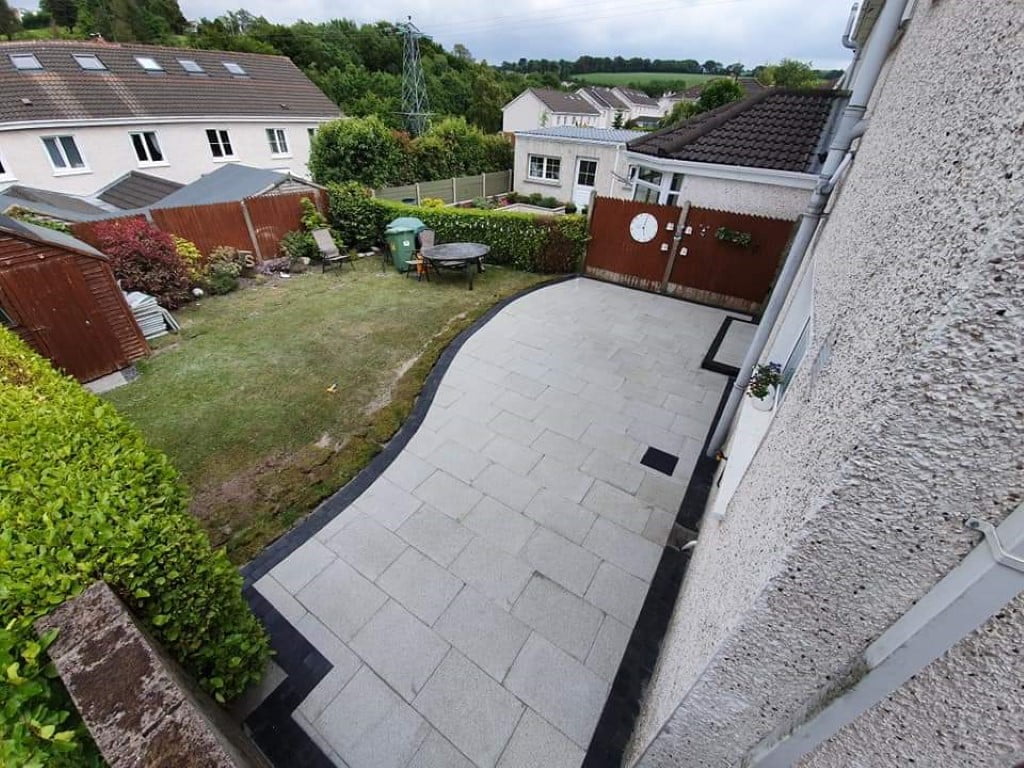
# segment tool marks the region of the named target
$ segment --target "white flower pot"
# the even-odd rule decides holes
[[[777,395],[777,388],[773,384],[764,398],[758,398],[751,396],[752,406],[755,410],[766,412],[771,411],[775,407]]]

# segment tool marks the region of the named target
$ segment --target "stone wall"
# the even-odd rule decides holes
[[[1024,335],[1024,205],[1023,80],[1024,54],[1019,3],[920,0],[872,100],[868,130],[814,250],[813,338],[778,413],[721,521],[705,521],[626,764],[649,766],[738,766],[750,748],[814,697],[872,641],[962,559],[978,540],[962,523],[971,514],[998,524],[1024,496],[1020,449],[1024,442],[1022,346]],[[974,765],[956,755],[998,755],[1020,744],[1019,641],[1024,629],[1021,612],[1009,610],[893,696],[890,715],[882,704],[820,752],[813,765],[857,765],[903,764],[889,755],[937,755],[928,765]],[[988,727],[935,739],[928,702],[962,702],[981,707],[999,699],[1006,707],[987,710]],[[878,745],[868,734],[908,739],[902,746]],[[957,708],[947,704],[938,722],[953,723]]]

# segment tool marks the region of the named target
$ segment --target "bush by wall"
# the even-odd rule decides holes
[[[95,755],[64,691],[46,670],[45,645],[37,640],[31,624],[96,579],[105,579],[167,650],[193,674],[205,690],[221,701],[234,697],[260,676],[268,654],[268,638],[241,595],[241,577],[222,551],[214,551],[187,509],[185,492],[166,456],[146,445],[140,433],[119,416],[115,409],[57,372],[13,334],[0,327],[0,483],[0,664],[0,765],[91,765]]]
[[[141,218],[126,218],[97,222],[93,228],[99,250],[109,256],[114,274],[122,283],[125,290],[136,290],[155,296],[160,304],[171,309],[177,308],[188,300],[189,268],[177,250],[172,236]]]
[[[330,188],[330,213],[333,227],[339,230],[348,242],[357,242],[361,248],[382,243],[385,226],[389,221],[402,216],[415,216],[436,232],[436,242],[478,242],[491,246],[490,261],[524,270],[546,273],[574,272],[584,256],[588,237],[586,218],[580,215],[546,217],[489,210],[413,206],[373,198],[358,185],[335,185]]]

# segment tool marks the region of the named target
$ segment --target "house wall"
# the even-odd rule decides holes
[[[552,113],[532,92],[525,92],[503,107],[503,132],[512,132],[532,130],[544,127],[554,127],[563,125],[589,127],[602,127],[602,118],[600,114],[589,115]]]
[[[596,182],[598,195],[621,198],[631,198],[631,187],[613,178],[613,172],[625,177],[625,167],[623,145],[595,144],[547,139],[518,135],[516,139],[513,182],[514,191],[523,194],[540,193],[545,196],[552,196],[564,202],[572,198],[576,172],[576,162],[578,158],[596,159],[598,163]],[[561,161],[561,176],[558,182],[528,180],[528,156],[532,154],[558,157]]]
[[[774,185],[698,176],[684,173],[680,199],[689,200],[693,205],[727,211],[767,216],[773,218],[794,219],[806,209],[811,194],[810,190]]]
[[[286,171],[307,178],[310,141],[308,130],[325,121],[313,119],[285,123],[268,120],[264,122],[218,121],[190,123],[146,124],[49,129],[4,130],[0,126],[0,148],[5,166],[19,184],[77,195],[92,195],[133,169],[182,183],[188,183],[217,168],[226,161],[213,158],[205,132],[209,128],[228,130],[236,161],[257,167]],[[87,166],[87,170],[61,175],[54,172],[41,139],[45,136],[72,134]],[[140,165],[131,143],[130,133],[154,130],[166,162],[156,165]],[[272,157],[266,133],[266,128],[284,128],[291,157]]]
[[[806,356],[721,521],[706,517],[625,764],[647,766],[737,766],[754,745],[810,702],[875,638],[957,564],[979,541],[962,523],[973,514],[998,525],[1024,494],[1018,456],[1024,430],[1018,407],[1024,396],[1020,341],[1024,336],[1020,244],[1024,238],[1024,148],[1016,133],[1024,97],[1017,73],[1024,64],[1015,5],[920,0],[872,100],[869,127],[813,252],[813,333]],[[897,692],[837,735],[806,762],[811,766],[903,765],[912,754],[917,763],[932,765],[1011,765],[1022,753],[1019,645],[1024,626],[1019,600]],[[960,63],[981,61],[969,72]],[[965,707],[978,710],[958,721]]]

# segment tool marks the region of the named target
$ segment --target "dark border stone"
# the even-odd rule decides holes
[[[705,355],[700,368],[733,377],[739,374],[739,368],[715,361],[716,356],[728,332],[729,328],[734,321],[757,325],[756,321],[738,317],[730,316],[725,318],[710,347]]]
[[[672,475],[678,463],[678,457],[654,447],[649,446],[640,462],[643,465],[656,470],[668,476]]]

